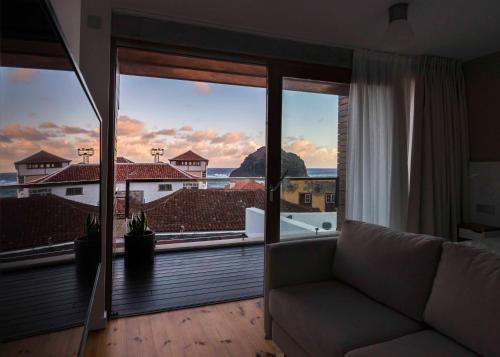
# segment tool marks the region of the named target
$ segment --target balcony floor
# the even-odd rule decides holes
[[[0,329],[1,340],[10,340],[24,337],[82,325],[85,318],[87,309],[94,280],[94,274],[77,274],[73,263],[53,266],[34,268],[12,272],[3,272],[0,277],[2,286],[0,298],[0,303],[2,307]]]
[[[246,246],[219,248],[163,253],[156,256],[154,264],[149,268],[125,268],[123,257],[115,259],[113,267],[113,292],[112,296],[113,310],[113,316],[123,316],[155,312],[217,303],[262,296],[263,290],[264,249],[263,245]]]
[[[157,254],[154,264],[148,269],[143,267],[125,268],[123,258],[116,258],[113,263],[113,313],[115,317],[155,312],[263,296],[263,245],[245,246],[207,249],[161,253]],[[1,273],[2,292],[0,302],[2,306],[0,330],[2,340],[6,341],[68,328],[83,324],[94,279],[94,276],[77,274],[73,263]]]

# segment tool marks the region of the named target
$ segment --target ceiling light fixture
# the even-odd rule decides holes
[[[408,3],[398,3],[389,7],[389,24],[384,36],[387,46],[391,49],[395,49],[407,47],[413,40],[414,36],[413,30],[407,20],[408,18]]]

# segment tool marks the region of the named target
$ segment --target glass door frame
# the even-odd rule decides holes
[[[279,61],[272,61],[268,65],[267,121],[266,146],[267,150],[266,161],[266,186],[267,194],[265,220],[265,244],[270,244],[280,242],[280,196],[281,174],[282,123],[283,83],[284,79],[288,77],[293,79],[338,83],[342,85],[349,84],[351,76],[351,69],[315,64],[296,63]]]

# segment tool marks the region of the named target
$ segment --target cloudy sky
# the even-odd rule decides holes
[[[152,147],[161,147],[165,149],[164,161],[189,149],[193,150],[210,160],[209,167],[238,167],[245,156],[265,144],[266,89],[122,75],[120,79],[120,104],[117,133],[117,154],[138,162],[153,162],[149,152]],[[0,172],[14,172],[13,162],[42,149],[78,162],[76,147],[93,147],[98,149],[98,123],[73,73],[60,71],[0,68],[1,109],[0,114]],[[284,97],[283,145],[285,150],[294,152],[303,158],[308,167],[336,167],[337,137],[337,100],[336,96],[286,91]]]

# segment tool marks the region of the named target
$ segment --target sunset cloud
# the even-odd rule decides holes
[[[141,133],[144,129],[145,128],[145,124],[143,121],[136,119],[123,115],[118,118],[117,123],[117,135],[129,135],[133,133],[137,134]]]
[[[209,140],[211,140],[217,137],[217,133],[212,129],[207,129],[199,130],[192,132],[194,133],[186,136],[185,137],[188,141],[199,142]]]
[[[212,143],[222,143],[227,144],[236,142],[247,138],[247,136],[242,132],[229,132],[222,135],[223,136],[218,136],[212,139]]]
[[[177,131],[176,129],[171,128],[169,129],[164,129],[153,132],[157,135],[170,136],[172,136],[176,135]]]
[[[190,125],[186,125],[182,126],[179,130],[180,131],[193,131],[193,127]]]
[[[77,147],[93,147],[96,152],[91,162],[98,162],[99,154],[99,129],[95,128],[91,130],[75,126],[60,126],[52,122],[47,121],[33,126],[21,125],[17,123],[8,123],[4,127],[0,127],[0,172],[12,172],[14,168],[13,162],[20,160],[41,150],[47,151],[59,156],[78,162]],[[40,127],[43,131],[36,129]]]
[[[58,125],[50,121],[45,121],[41,123],[40,123],[38,127],[42,129],[54,129],[59,127]]]
[[[284,138],[283,148],[285,151],[295,153],[303,159],[307,167],[336,167],[337,163],[337,149],[333,147],[322,146],[318,146],[311,142],[303,138],[291,137]]]
[[[212,93],[212,88],[209,83],[205,82],[194,82],[193,85],[196,91],[201,94],[204,95],[211,95]]]
[[[63,134],[71,135],[74,134],[87,134],[92,132],[93,131],[89,130],[76,126],[72,126],[63,125],[60,129]]]
[[[47,135],[44,133],[30,126],[25,126],[15,123],[10,123],[5,126],[0,133],[0,134],[8,137],[11,139],[23,139],[35,141],[43,140],[47,139]]]
[[[9,78],[10,82],[15,83],[29,84],[30,83],[37,77],[38,77],[41,72],[41,71],[37,69],[23,68],[16,68],[9,76]]]

